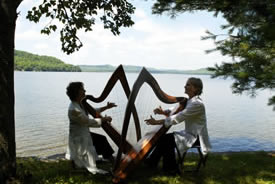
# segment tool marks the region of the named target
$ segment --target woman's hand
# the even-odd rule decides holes
[[[158,125],[163,124],[163,120],[157,120],[152,117],[152,116],[151,114],[150,118],[145,120],[146,124],[149,125]]]
[[[116,104],[111,102],[107,102],[107,104],[106,108],[109,109],[114,107],[118,107],[117,106]]]
[[[112,119],[110,116],[106,116],[102,118],[102,121],[105,122],[111,123]]]
[[[154,111],[154,114],[164,114],[164,112],[161,106],[157,107],[159,108],[154,109],[153,113]]]

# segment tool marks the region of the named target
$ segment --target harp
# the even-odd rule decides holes
[[[155,145],[160,137],[167,132],[170,127],[160,126],[155,129],[138,140],[138,142],[128,150],[124,157],[122,159],[122,153],[124,148],[128,144],[126,138],[130,120],[131,113],[136,112],[135,105],[135,101],[138,93],[143,84],[146,83],[151,87],[154,93],[160,101],[170,104],[176,103],[181,101],[185,99],[184,97],[177,97],[171,96],[162,91],[159,85],[153,76],[144,68],[143,68],[139,75],[134,84],[131,92],[129,96],[124,116],[124,120],[122,129],[121,140],[113,172],[113,180],[112,178],[113,183],[118,183],[126,178],[130,171],[134,169],[136,165],[138,165],[147,154]]]
[[[88,99],[92,101],[92,102],[99,103],[104,101],[110,93],[113,88],[118,81],[120,82],[127,98],[129,98],[130,92],[130,88],[124,71],[122,65],[119,65],[115,71],[113,73],[107,83],[103,91],[99,97],[92,97]],[[101,124],[103,129],[118,147],[122,145],[121,142],[121,136],[119,132],[111,125],[105,122]],[[135,106],[133,106],[130,113],[134,116],[133,117],[135,124],[136,135],[137,141],[141,139],[141,130],[139,120]],[[101,117],[102,116],[98,113],[96,111],[87,101],[88,100],[84,100],[83,99],[82,104],[88,112],[90,114],[95,118]],[[123,144],[124,147],[121,149],[123,153],[127,153],[128,151],[132,149],[132,146],[126,139]]]
[[[103,123],[102,126],[103,129],[119,148],[114,167],[113,172],[113,183],[117,183],[124,179],[128,176],[129,172],[135,168],[155,145],[160,137],[168,131],[170,127],[161,126],[157,126],[154,130],[147,133],[141,138],[141,130],[138,116],[137,111],[135,105],[135,101],[140,89],[143,84],[147,83],[152,89],[154,93],[160,101],[169,104],[177,103],[185,99],[184,97],[177,97],[171,96],[162,91],[159,85],[153,76],[144,68],[141,71],[133,86],[131,92],[124,70],[121,64],[114,72],[107,83],[103,91],[99,97],[93,97],[88,99],[94,102],[99,103],[105,100],[117,82],[120,81],[126,96],[127,96],[128,100],[124,116],[123,125],[121,134],[113,127],[107,123]],[[129,143],[126,139],[131,115],[133,115],[135,125],[136,133],[137,143],[133,145]],[[82,104],[90,114],[94,117],[101,117],[101,115],[91,106],[89,104],[85,99]],[[125,155],[122,159],[122,154],[123,152]]]

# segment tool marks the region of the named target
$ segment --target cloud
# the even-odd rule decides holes
[[[18,21],[18,29],[16,33],[16,41],[18,48],[31,52],[37,52],[44,55],[51,55],[59,58],[69,63],[76,64],[108,64],[117,65],[122,64],[139,65],[158,68],[185,69],[195,69],[210,66],[221,61],[224,58],[218,53],[206,55],[205,52],[206,49],[214,48],[213,41],[202,41],[201,36],[205,35],[206,28],[202,26],[197,22],[190,21],[192,16],[197,18],[195,14],[189,16],[187,22],[180,18],[175,20],[171,20],[167,18],[155,17],[151,15],[141,8],[137,7],[134,17],[135,24],[129,28],[122,28],[120,36],[115,36],[108,30],[104,29],[102,23],[97,24],[93,26],[93,31],[89,32],[79,31],[79,36],[84,46],[78,51],[69,56],[61,52],[61,44],[59,40],[59,32],[49,36],[41,35],[40,30],[43,26],[47,24],[47,21],[37,24],[32,24],[28,23],[22,19]]]
[[[26,41],[36,40],[41,39],[41,35],[40,32],[39,32],[36,30],[27,30],[24,32],[20,32],[16,34],[16,39],[23,41],[25,40]]]
[[[147,17],[147,16],[144,10],[143,10],[139,8],[138,7],[135,11],[135,17],[138,18],[142,18],[146,19]]]
[[[34,48],[38,50],[42,50],[40,49],[45,50],[50,49],[50,46],[48,44],[44,43],[40,43],[35,45],[34,44]]]
[[[159,26],[155,24],[149,19],[142,19],[144,20],[140,20],[135,23],[133,27],[134,30],[143,32],[148,33],[153,33],[155,31],[157,31],[155,30],[162,27],[157,27]]]

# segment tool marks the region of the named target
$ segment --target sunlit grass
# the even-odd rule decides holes
[[[153,184],[195,184],[199,183],[204,184],[269,184],[275,184],[275,157],[272,155],[265,152],[241,152],[239,153],[231,153],[219,154],[211,153],[207,161],[206,167],[201,169],[198,173],[186,172],[183,171],[182,175],[174,176],[167,176],[162,173],[160,168],[153,170],[142,164],[137,167],[129,176],[126,183],[133,184],[144,183],[148,184],[152,183]],[[68,161],[61,160],[53,162],[46,162],[31,158],[26,159],[18,158],[17,161],[17,183],[36,184],[72,184],[76,183],[83,184],[100,184],[111,183],[111,176],[93,175],[83,170],[75,170],[71,167],[71,163]],[[193,155],[187,155],[184,165],[185,165],[184,169],[194,168],[197,160],[197,155],[191,154]],[[110,170],[111,164],[105,163],[98,166],[104,169]]]

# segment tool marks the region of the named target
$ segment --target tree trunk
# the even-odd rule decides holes
[[[16,174],[16,156],[15,135],[14,100],[14,46],[15,28],[17,15],[16,10],[21,1],[11,0],[0,0],[0,183],[6,183],[6,180]]]

